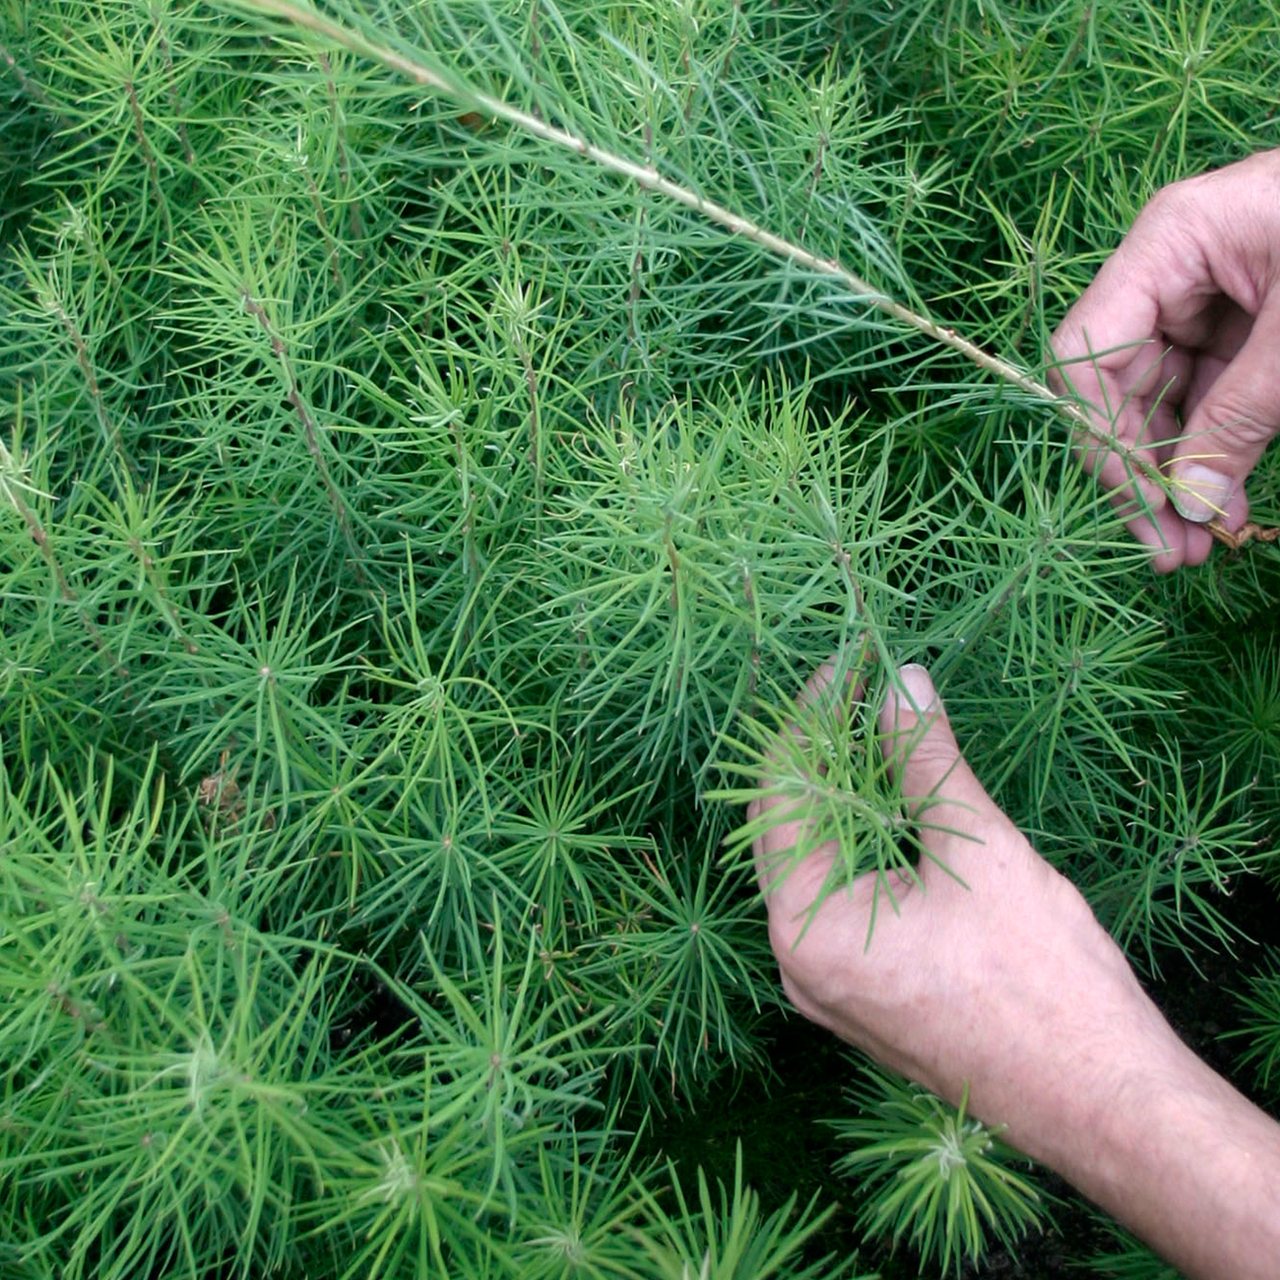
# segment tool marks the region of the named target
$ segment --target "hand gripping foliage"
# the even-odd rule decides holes
[[[752,1118],[790,1085],[769,1071],[794,1029],[777,990],[740,816],[796,688],[832,652],[877,701],[896,662],[929,660],[974,767],[1140,963],[1232,943],[1231,887],[1272,863],[1280,694],[1274,547],[1254,545],[1157,582],[1071,452],[1093,421],[1045,391],[1046,334],[1146,195],[1166,181],[1272,142],[1277,36],[1245,2],[1206,6],[1196,22],[1132,4],[760,0],[251,2],[52,0],[0,10],[0,1272],[24,1280],[58,1277],[832,1277],[880,1267],[879,1232],[948,1269],[1019,1238],[1044,1206],[972,1123],[888,1082],[768,1138]],[[770,776],[797,790],[825,766],[815,835],[840,834],[846,873],[911,864],[914,852],[860,703]],[[1280,1014],[1266,977],[1248,995],[1240,1051],[1271,1088]],[[734,1141],[698,1144],[700,1117],[735,1097]],[[1275,524],[1275,458],[1254,475],[1256,519]],[[826,1117],[857,1145],[836,1185]],[[810,1162],[782,1193],[772,1172],[784,1153]]]

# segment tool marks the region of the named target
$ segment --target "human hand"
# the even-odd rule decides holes
[[[1005,1124],[1008,1141],[1056,1167],[1070,1167],[1075,1154],[1056,1148],[1063,1139],[1088,1141],[1091,1131],[1078,1109],[1101,1092],[1088,1083],[1143,1043],[1144,1030],[1161,1043],[1173,1036],[1075,887],[1046,863],[987,795],[961,756],[926,670],[908,665],[899,673],[908,698],[890,697],[880,716],[882,741],[911,805],[928,858],[922,858],[918,884],[898,875],[892,880],[896,911],[873,871],[859,878],[848,893],[836,891],[812,912],[837,850],[822,844],[797,863],[792,850],[803,847],[804,812],[787,799],[764,794],[749,807],[752,819],[782,804],[793,809],[756,841],[754,853],[768,908],[770,936],[787,996],[802,1014],[955,1104],[969,1086],[969,1111],[989,1124]],[[810,680],[805,699],[831,697],[832,668],[824,667]],[[867,942],[873,904],[878,906],[874,931]]]
[[[815,908],[837,850],[821,844],[796,862],[794,850],[806,848],[804,809],[765,788],[748,809],[752,819],[785,805],[753,849],[768,908],[770,936],[787,994],[799,1011],[955,1104],[969,1086],[969,1112],[988,1125],[1003,1125],[1007,1141],[1057,1171],[1176,1265],[1191,1280],[1275,1280],[1280,1247],[1280,1128],[1191,1053],[1169,1028],[1077,891],[1042,859],[985,792],[961,756],[926,670],[908,665],[899,674],[906,697],[891,696],[880,715],[881,738],[925,847],[918,884],[900,875],[891,880],[897,911],[871,871]],[[831,666],[812,677],[801,702],[833,697]],[[868,927],[879,896],[875,929],[868,942]]]
[[[1249,515],[1243,484],[1269,441],[1280,429],[1280,149],[1163,188],[1144,208],[1128,233],[1050,340],[1057,364],[1049,376],[1059,391],[1071,390],[1089,406],[1101,430],[1115,438],[1118,450],[1092,439],[1082,445],[1087,465],[1115,498],[1134,536],[1155,551],[1154,566],[1162,572],[1205,561],[1213,544],[1206,522],[1216,519],[1229,531],[1239,530]],[[1135,451],[1135,460],[1162,471],[1173,484],[1173,504],[1155,480],[1132,471],[1120,449]],[[1150,510],[1140,511],[1133,492],[1136,487]]]

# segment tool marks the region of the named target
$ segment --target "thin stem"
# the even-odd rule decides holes
[[[1070,68],[1074,63],[1084,43],[1085,39],[1093,20],[1094,4],[1087,4],[1085,8],[1077,28],[1072,44],[1060,64],[1063,69]]]
[[[636,321],[636,309],[641,296],[644,265],[643,249],[637,248],[632,261],[631,280],[627,305],[627,333],[633,343],[638,341],[638,327]],[[643,209],[639,217],[643,220]]]
[[[275,13],[331,39],[358,54],[374,58],[425,87],[435,89],[563,149],[580,154],[606,170],[633,181],[643,189],[659,193],[790,262],[841,281],[876,309],[964,356],[968,360],[1032,396],[1053,405],[1077,427],[1119,449],[1120,445],[1079,406],[1063,399],[1044,382],[979,347],[952,328],[946,327],[885,295],[834,258],[824,258],[767,230],[745,217],[663,176],[655,167],[634,162],[492,96],[453,81],[391,49],[286,0],[238,0],[255,9]],[[1157,469],[1137,458],[1133,464],[1158,476]]]
[[[157,41],[165,63],[170,107],[174,119],[177,125],[184,157],[188,165],[194,165],[195,159],[185,122],[179,107],[175,69],[170,45],[164,33],[159,14],[154,15]]]
[[[1118,440],[1110,429],[1098,424],[1083,405],[1064,398],[1033,374],[987,351],[951,327],[942,324],[888,296],[833,257],[823,257],[766,229],[748,218],[669,179],[651,165],[640,164],[500,99],[475,89],[458,78],[446,76],[381,43],[288,0],[230,0],[260,12],[273,13],[329,39],[360,56],[369,57],[414,81],[564,150],[573,152],[648,191],[658,193],[786,261],[841,282],[876,310],[964,357],[972,364],[1057,410],[1077,431],[1095,439],[1123,457],[1130,468],[1163,487],[1167,480],[1158,467]],[[1220,530],[1213,535],[1223,541]]]
[[[342,281],[338,263],[339,255],[339,247],[330,231],[319,190],[311,174],[304,155],[299,162],[308,190],[319,230],[328,250],[330,269],[335,284],[341,285]]]
[[[96,375],[85,338],[79,325],[57,296],[51,285],[46,304],[56,319],[61,323],[71,345],[94,406],[95,412],[104,441],[121,463],[127,466],[129,461],[125,451],[118,424],[113,421],[107,410],[99,381]]]
[[[83,627],[94,646],[119,676],[128,677],[128,669],[112,656],[106,641],[96,624],[88,615],[83,603],[70,584],[45,530],[38,517],[22,498],[15,485],[8,482],[2,471],[16,470],[16,463],[4,445],[0,442],[0,492],[19,516],[49,569],[63,601],[74,608]]]
[[[339,184],[344,190],[349,184],[351,170],[349,157],[343,135],[340,113],[330,60],[324,53],[319,53],[318,63],[325,77],[328,100],[335,128],[335,135],[337,150]]]
[[[199,652],[198,646],[182,625],[175,608],[169,599],[163,578],[158,570],[154,559],[140,539],[130,538],[127,543],[138,559],[144,574],[156,595],[161,610],[175,635],[189,654],[194,655]]]
[[[339,185],[345,197],[351,185],[352,169],[349,152],[345,140],[345,128],[339,104],[330,61],[324,53],[320,53],[317,60],[326,79],[327,95],[334,126],[337,152]],[[352,238],[358,241],[363,239],[363,227],[358,199],[348,202],[348,223]],[[363,256],[362,251],[358,251],[358,256]]]
[[[463,523],[461,527],[463,538],[463,559],[471,585],[469,595],[474,597],[475,590],[482,578],[480,559],[476,544],[475,521],[476,517],[475,500],[471,484],[470,461],[465,444],[463,415],[455,413],[452,417],[456,465],[461,488],[461,504],[463,512]],[[475,625],[473,611],[468,608],[466,612],[468,633],[472,631]]]
[[[167,242],[173,244],[173,226],[167,200],[161,186],[156,158],[145,133],[143,116],[133,81],[129,79],[124,82],[136,136],[148,168],[165,221]]]
[[[42,85],[16,60],[11,52],[4,44],[0,42],[0,61],[11,71],[18,83],[20,90],[41,110],[64,129],[81,146],[95,154],[100,153],[103,148],[100,140],[90,138],[80,130],[75,130],[70,123],[51,103]]]
[[[541,432],[537,373],[530,353],[523,339],[517,336],[517,346],[525,377],[529,398],[529,431],[530,439],[529,460],[534,470],[535,502],[536,511],[535,528],[537,535],[541,536],[544,501],[544,454]]]
[[[14,75],[22,92],[43,109],[53,114],[53,110],[41,85],[30,76],[4,45],[0,42],[0,59]]]
[[[678,614],[680,601],[679,590],[679,563],[677,550],[672,539],[670,529],[670,522],[668,522],[665,544],[671,575],[672,587],[670,598],[670,605],[673,612]]]
[[[313,12],[305,11],[287,0],[239,0],[253,8],[277,14],[333,40],[357,54],[374,58],[425,87],[435,89],[568,151],[575,152],[643,188],[661,194],[786,260],[841,281],[879,310],[952,349],[1034,397],[1055,405],[1081,428],[1099,437],[1105,434],[1081,408],[1063,400],[1043,382],[981,348],[953,330],[893,300],[833,258],[823,258],[711,200],[663,176],[656,168],[638,163],[593,144],[579,136],[544,121],[504,101],[448,79],[429,68]]]
[[[268,338],[273,352],[280,362],[285,378],[287,398],[303,429],[308,451],[316,467],[358,578],[364,582],[363,554],[353,535],[349,515],[344,502],[334,483],[320,446],[317,425],[303,398],[289,359],[287,345],[274,330],[263,305],[245,291],[242,295],[245,312],[255,318]]]

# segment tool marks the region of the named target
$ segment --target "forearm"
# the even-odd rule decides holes
[[[1113,1088],[1081,1104],[1081,1112],[1069,1126],[1056,1125],[1057,1137],[1048,1139],[1042,1158],[1092,1200],[1111,1213],[1192,1280],[1275,1280],[1280,1274],[1280,1127],[1192,1054],[1172,1033],[1107,1072]]]

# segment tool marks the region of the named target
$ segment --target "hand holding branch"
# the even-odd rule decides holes
[[[898,776],[925,853],[916,883],[903,875],[887,883],[868,872],[846,892],[831,893],[815,908],[838,850],[821,843],[798,859],[794,850],[807,848],[804,808],[763,789],[748,811],[751,819],[785,807],[755,844],[756,866],[768,907],[770,937],[788,997],[802,1014],[955,1104],[969,1087],[969,1110],[1023,1151],[1055,1169],[1194,1277],[1239,1280],[1274,1280],[1280,1240],[1280,1129],[1180,1043],[1076,888],[1044,861],[986,793],[962,757],[926,670],[908,665],[880,714],[881,745]],[[801,701],[833,697],[831,667],[814,675]]]
[[[1086,463],[1115,498],[1134,535],[1155,552],[1154,566],[1162,572],[1205,561],[1212,548],[1210,525],[1236,536],[1249,518],[1244,484],[1268,442],[1280,431],[1280,149],[1165,187],[1147,204],[1124,239],[1058,328],[1051,342],[1057,363],[1049,381],[1090,405],[1100,426],[1114,421],[1115,451],[1091,437],[1080,444]],[[1129,459],[1136,454],[1158,467],[1173,484],[1173,503],[1157,483],[1133,470]]]

